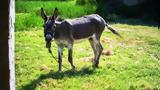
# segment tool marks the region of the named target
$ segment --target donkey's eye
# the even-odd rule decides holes
[[[53,25],[53,28],[56,28],[56,25]]]
[[[56,26],[53,26],[53,28],[56,28]]]

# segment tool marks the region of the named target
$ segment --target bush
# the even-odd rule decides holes
[[[95,5],[96,4],[96,0],[76,0],[76,4],[79,5]]]

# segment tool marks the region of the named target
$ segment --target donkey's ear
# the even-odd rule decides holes
[[[43,21],[47,21],[47,17],[42,7],[41,9],[41,17],[45,20]]]
[[[55,8],[52,18],[52,20],[56,20],[56,19],[58,16],[59,12],[57,8]]]

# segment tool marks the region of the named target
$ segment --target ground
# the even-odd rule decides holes
[[[104,47],[103,55],[101,56],[100,61],[99,68],[92,68],[92,61],[93,53],[88,40],[83,40],[75,43],[73,50],[73,62],[76,67],[76,71],[72,71],[69,63],[67,59],[67,49],[64,49],[63,62],[64,67],[62,68],[62,72],[57,72],[58,68],[58,64],[57,63],[48,52],[48,51],[45,47],[45,43],[43,35],[43,28],[32,28],[28,31],[16,31],[15,34],[16,39],[15,42],[15,51],[16,81],[16,86],[17,90],[67,90],[69,89],[74,90],[84,89],[85,90],[118,90],[116,89],[123,90],[138,90],[136,89],[152,90],[150,89],[159,90],[160,88],[160,31],[157,27],[142,25],[115,24],[112,24],[113,27],[117,29],[117,30],[124,38],[120,38],[113,34],[107,29],[103,33],[101,39],[102,46]],[[57,59],[57,47],[53,40],[52,45],[52,50],[53,54]]]

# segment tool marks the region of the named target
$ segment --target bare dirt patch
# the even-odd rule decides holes
[[[107,50],[103,50],[102,55],[109,56],[113,55],[114,53],[112,49],[105,49]]]

